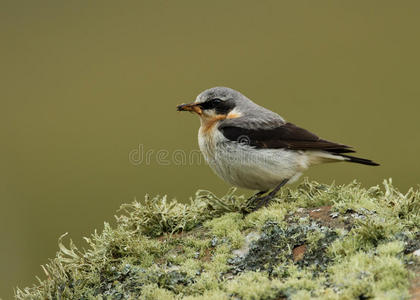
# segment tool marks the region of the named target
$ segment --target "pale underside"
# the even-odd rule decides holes
[[[286,178],[291,183],[297,180],[308,167],[315,164],[330,161],[339,161],[345,159],[322,151],[300,151],[284,149],[258,149],[251,146],[226,139],[218,129],[216,123],[211,128],[205,127],[206,123],[202,121],[198,136],[199,144],[200,149],[210,167],[217,175],[230,184],[243,188],[262,191],[271,190]]]

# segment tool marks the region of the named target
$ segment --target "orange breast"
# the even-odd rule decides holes
[[[232,112],[227,115],[217,115],[213,117],[202,117],[202,133],[206,135],[206,134],[210,134],[214,129],[217,123],[222,120],[227,119],[231,119],[240,117],[240,115],[241,114]]]

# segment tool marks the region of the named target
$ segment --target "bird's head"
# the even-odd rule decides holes
[[[236,117],[240,116],[241,114],[240,108],[243,101],[249,100],[239,92],[229,88],[223,87],[215,87],[206,90],[199,94],[194,102],[177,106],[177,111],[188,111],[196,113],[203,119],[223,118]]]

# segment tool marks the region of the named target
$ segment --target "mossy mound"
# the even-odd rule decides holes
[[[354,182],[348,185],[327,185],[305,181],[296,189],[284,189],[270,206],[246,215],[241,214],[247,199],[235,195],[233,190],[220,199],[208,191],[199,191],[189,205],[158,197],[122,206],[123,214],[117,217],[116,229],[105,223],[103,231],[86,238],[89,250],[79,251],[72,242],[66,247],[60,237],[58,256],[43,267],[47,278],[34,287],[17,290],[16,299],[370,299],[410,299],[410,286],[419,275],[420,261],[412,252],[420,248],[420,192],[412,189],[406,195],[399,192],[386,180],[382,189],[376,186],[366,190]],[[417,291],[412,286],[411,296]]]

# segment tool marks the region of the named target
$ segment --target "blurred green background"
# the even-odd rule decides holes
[[[230,187],[216,177],[205,164],[183,165],[156,163],[156,155],[152,155],[150,164],[132,165],[128,154],[142,145],[144,151],[168,150],[170,159],[175,150],[197,151],[197,133],[199,122],[194,115],[176,113],[175,105],[193,100],[198,93],[207,88],[218,85],[228,86],[239,90],[258,103],[279,113],[288,120],[309,129],[325,138],[355,146],[360,155],[380,162],[383,166],[375,168],[350,164],[324,165],[313,169],[305,174],[316,181],[346,183],[356,178],[366,186],[380,184],[384,178],[393,177],[395,184],[403,191],[418,184],[420,139],[419,140],[420,1],[123,1],[2,1],[0,5],[1,68],[0,77],[0,162],[0,297],[11,298],[16,285],[22,287],[35,283],[34,275],[43,276],[40,266],[57,252],[57,238],[66,231],[78,245],[83,245],[81,238],[102,227],[103,221],[111,221],[120,204],[143,198],[144,194],[164,194],[185,201],[200,187],[222,194]]]

